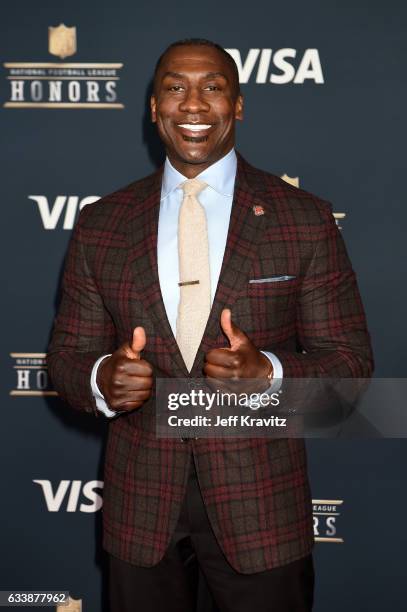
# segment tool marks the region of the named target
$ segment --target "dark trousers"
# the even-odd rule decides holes
[[[161,561],[151,568],[138,567],[110,556],[109,590],[110,596],[110,612],[194,612],[197,607],[199,572],[200,568],[220,612],[307,612],[312,611],[314,580],[312,555],[281,567],[253,574],[242,574],[235,571],[228,563],[217,542],[209,522],[200,492],[195,469],[192,465],[185,498],[178,523],[170,545]]]

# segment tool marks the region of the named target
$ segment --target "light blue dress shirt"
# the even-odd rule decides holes
[[[165,164],[162,185],[159,217],[157,247],[158,271],[161,291],[168,319],[175,338],[178,305],[180,300],[178,246],[178,219],[180,207],[184,196],[181,186],[187,179],[173,167],[167,157]],[[207,222],[209,249],[209,258],[211,285],[211,305],[214,298],[222,264],[225,248],[231,212],[237,165],[237,158],[233,148],[228,154],[195,177],[209,185],[199,193],[198,199],[205,210]]]
[[[167,157],[164,165],[159,214],[157,245],[158,273],[161,292],[169,323],[175,338],[178,306],[180,298],[178,248],[178,216],[183,197],[181,186],[188,179],[173,167]],[[195,177],[208,184],[199,194],[198,200],[205,209],[208,231],[210,275],[211,281],[211,304],[215,296],[225,249],[230,219],[237,166],[237,158],[234,148],[229,153]],[[92,371],[91,384],[97,407],[107,416],[113,416],[118,413],[109,409],[96,383],[97,368],[106,355],[96,361]],[[275,379],[281,379],[283,374],[281,362],[273,353],[262,351],[273,365]]]

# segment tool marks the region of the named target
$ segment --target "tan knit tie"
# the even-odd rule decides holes
[[[177,320],[176,339],[188,371],[191,370],[208,320],[211,304],[211,296],[208,237],[206,216],[205,211],[196,196],[208,185],[197,179],[187,180],[181,185],[184,195],[179,214],[178,233],[179,275],[180,297]]]

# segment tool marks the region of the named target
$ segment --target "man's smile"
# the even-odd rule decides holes
[[[180,131],[182,136],[185,140],[191,141],[190,139],[195,142],[200,142],[207,139],[208,132],[214,126],[211,124],[199,123],[179,123],[176,124]]]
[[[179,127],[184,128],[190,131],[202,131],[210,129],[211,125],[209,124],[178,124]]]

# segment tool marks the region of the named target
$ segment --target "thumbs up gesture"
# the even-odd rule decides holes
[[[112,355],[101,362],[97,374],[97,384],[103,394],[108,405],[112,410],[123,411],[130,411],[141,407],[146,400],[151,396],[153,381],[153,369],[150,363],[140,357],[146,343],[146,335],[143,327],[136,327],[133,332],[132,341],[121,345]]]
[[[268,377],[272,368],[270,361],[254,345],[245,333],[234,324],[232,320],[232,315],[230,309],[224,309],[221,314],[220,325],[229,343],[229,347],[213,349],[207,353],[205,359],[204,372],[207,377],[220,380],[229,387],[233,386],[233,382],[243,381],[245,379],[261,379],[263,384],[259,381],[258,391],[262,388],[267,389],[270,384]]]

